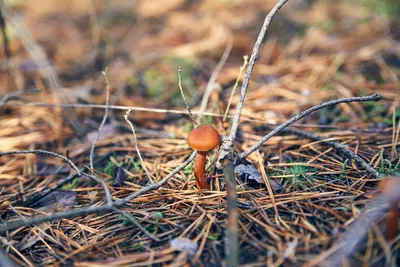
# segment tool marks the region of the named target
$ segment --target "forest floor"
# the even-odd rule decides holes
[[[202,123],[212,124],[223,134],[228,134],[232,115],[222,120],[235,82],[239,76],[239,87],[233,97],[229,113],[233,115],[239,99],[238,92],[245,73],[239,73],[245,55],[250,55],[265,16],[277,2],[263,0],[241,1],[182,0],[156,1],[17,1],[5,1],[7,9],[3,14],[6,23],[7,47],[3,41],[0,47],[0,96],[26,90],[30,91],[13,96],[0,106],[0,152],[41,149],[67,156],[79,168],[90,165],[89,154],[104,115],[107,91],[103,72],[107,66],[111,108],[94,150],[94,168],[89,170],[106,184],[114,200],[121,199],[149,184],[148,175],[140,163],[131,129],[124,119],[125,107],[134,107],[129,117],[136,131],[137,143],[152,181],[158,183],[193,153],[185,141],[194,124],[187,115],[178,86],[178,67],[182,66],[182,87],[196,118],[206,88],[213,73],[217,74]],[[400,176],[400,22],[396,14],[400,9],[395,1],[319,1],[288,1],[275,17],[269,29],[254,69],[243,110],[235,146],[238,153],[247,150],[272,129],[303,110],[329,100],[380,93],[384,98],[378,102],[355,102],[328,107],[306,117],[271,139],[248,157],[245,166],[256,166],[257,171],[246,169],[253,175],[237,176],[239,223],[240,263],[250,266],[318,266],[334,253],[332,246],[351,225],[377,193],[376,187],[383,176]],[[192,162],[156,190],[151,190],[119,208],[137,222],[117,212],[95,213],[6,230],[0,236],[3,249],[17,263],[24,266],[129,266],[170,265],[222,266],[226,264],[224,248],[227,217],[226,186],[223,175],[215,166],[218,150],[209,153],[207,173],[210,190],[200,191],[196,187]],[[63,160],[40,154],[0,156],[0,211],[2,223],[43,215],[106,204],[106,196],[101,186],[85,177],[73,179],[39,201],[28,203],[32,196],[54,186],[75,172]],[[363,241],[345,261],[352,266],[379,266],[400,261],[400,235],[392,242],[385,241],[386,214],[374,222]],[[377,178],[325,141],[333,141],[347,146],[380,173]],[[217,67],[225,51],[229,58]],[[310,137],[308,133],[320,136],[323,141]],[[81,104],[74,108],[64,104]]]

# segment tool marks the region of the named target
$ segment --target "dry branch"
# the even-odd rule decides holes
[[[240,158],[244,158],[255,151],[273,136],[282,130],[289,126],[295,122],[316,111],[325,107],[336,105],[342,103],[359,102],[374,101],[378,101],[382,99],[382,96],[379,94],[374,94],[374,95],[359,97],[342,98],[319,104],[308,109],[296,115],[290,119],[280,125],[266,135],[258,142],[248,149],[239,155]]]
[[[342,153],[349,158],[355,161],[356,164],[360,167],[364,168],[371,177],[378,178],[380,175],[378,171],[377,171],[363,159],[354,152],[347,146],[334,141],[327,141],[322,137],[309,132],[300,130],[293,128],[288,128],[290,129],[285,129],[285,132],[291,133],[300,136],[313,140],[318,141],[320,141],[333,147]]]
[[[194,151],[187,160],[182,163],[178,166],[159,182],[155,184],[144,187],[132,194],[121,200],[114,201],[111,205],[92,206],[59,213],[55,213],[50,215],[42,216],[36,216],[30,219],[7,222],[0,224],[0,233],[9,230],[25,226],[39,224],[39,223],[51,221],[61,219],[66,219],[86,215],[92,213],[101,213],[113,211],[115,208],[119,208],[126,204],[132,200],[148,192],[158,189],[170,179],[177,173],[189,164],[194,158],[196,154]]]

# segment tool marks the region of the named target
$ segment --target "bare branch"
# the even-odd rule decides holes
[[[7,102],[11,100],[18,99],[21,95],[34,93],[39,92],[38,90],[34,89],[32,90],[27,90],[14,92],[4,95],[4,96],[0,101],[0,110]]]
[[[118,205],[119,206],[129,202],[135,198],[148,192],[155,190],[159,188],[175,175],[177,173],[189,164],[195,157],[197,152],[193,152],[188,159],[177,167],[170,173],[167,176],[157,183],[143,188],[122,200],[116,201],[116,205]]]
[[[30,102],[28,103],[6,103],[5,106],[27,106],[50,107],[73,108],[92,108],[105,109],[107,105],[97,104],[59,104],[39,102]],[[117,110],[128,110],[148,112],[159,113],[182,114],[190,114],[187,110],[163,109],[155,108],[137,107],[133,106],[109,105],[108,109]],[[209,112],[204,112],[203,115],[218,117],[222,117],[222,115],[220,114]],[[200,113],[192,110],[192,114],[198,114]]]
[[[277,127],[268,134],[263,137],[260,141],[255,144],[250,148],[243,152],[239,156],[240,158],[244,158],[256,150],[273,136],[282,130],[295,122],[316,111],[325,107],[336,105],[340,103],[360,102],[371,101],[379,101],[383,97],[379,94],[376,94],[368,96],[358,97],[343,98],[330,101],[314,106],[296,115],[287,121]]]
[[[262,27],[260,31],[252,52],[241,89],[239,101],[236,110],[235,116],[233,120],[231,130],[229,135],[223,143],[222,143],[218,160],[220,162],[230,153],[234,151],[234,142],[239,125],[241,114],[243,108],[247,90],[255,63],[257,59],[261,46],[267,30],[274,16],[280,9],[288,0],[280,0],[268,14],[265,19]]]
[[[363,159],[354,152],[347,146],[334,141],[327,141],[322,137],[309,132],[296,129],[292,128],[288,129],[283,130],[287,132],[304,137],[305,137],[312,140],[320,141],[333,147],[341,152],[346,156],[351,159],[354,160],[357,165],[365,169],[372,177],[377,178],[380,176],[379,172],[378,172],[370,165]]]
[[[190,107],[186,98],[183,91],[182,84],[182,66],[179,66],[178,73],[178,83],[181,95],[184,102],[185,106],[188,111],[190,119],[191,119],[196,126],[198,125],[197,121],[195,120]]]
[[[102,73],[105,79],[106,89],[106,104],[104,116],[100,125],[94,141],[91,147],[90,154],[90,158],[89,156],[90,162],[90,168],[93,169],[94,169],[93,162],[93,156],[95,147],[99,137],[101,131],[107,119],[108,115],[109,96],[110,94],[110,85],[107,73],[107,67]]]
[[[197,123],[200,124],[203,116],[203,114],[206,109],[208,102],[210,96],[215,86],[215,82],[218,76],[226,62],[228,58],[232,48],[233,43],[231,39],[230,39],[220,60],[214,70],[209,80],[204,93],[197,118]]]
[[[95,181],[100,184],[105,192],[107,203],[108,206],[112,206],[113,202],[111,194],[105,182],[99,178],[94,175],[93,175],[86,173],[82,172],[82,175],[87,177]]]
[[[50,215],[42,216],[36,216],[25,221],[23,220],[19,220],[5,223],[0,225],[0,233],[8,230],[30,225],[33,225],[54,220],[71,218],[86,215],[92,213],[100,213],[109,212],[126,204],[132,200],[148,192],[158,189],[170,179],[177,173],[188,165],[194,158],[197,152],[193,152],[188,159],[175,168],[174,170],[159,182],[155,184],[144,187],[136,192],[121,200],[116,201],[115,200],[111,206],[107,205],[93,206],[82,208],[60,213],[55,213]]]
[[[142,157],[138,146],[138,142],[135,130],[133,125],[129,119],[128,117],[130,113],[133,110],[129,109],[124,116],[126,122],[130,125],[133,135],[135,148],[137,152],[140,162],[140,163],[146,174],[148,178],[150,184],[154,184],[150,173],[148,170]]]
[[[62,159],[68,163],[71,167],[71,168],[75,170],[76,173],[80,176],[81,176],[81,172],[78,168],[71,160],[66,157],[61,155],[54,152],[38,149],[36,150],[22,150],[16,151],[0,152],[0,157],[6,155],[26,154],[43,154],[45,155],[57,157]]]

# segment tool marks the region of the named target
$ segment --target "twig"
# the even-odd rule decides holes
[[[32,90],[20,91],[14,92],[4,95],[2,99],[0,101],[0,110],[7,102],[11,100],[18,99],[21,95],[33,93],[39,92],[38,90],[34,89]]]
[[[192,162],[196,155],[196,152],[193,152],[188,159],[177,167],[170,173],[167,176],[157,183],[143,188],[122,200],[116,201],[116,205],[122,205],[129,202],[135,198],[148,192],[155,190],[159,188],[175,175],[177,173],[185,167],[191,162]]]
[[[122,211],[116,208],[114,208],[113,211],[119,214],[120,214],[125,217],[141,230],[142,232],[152,240],[158,242],[161,240],[157,238],[157,237],[147,231],[144,227],[139,224],[133,216],[128,213]]]
[[[134,199],[148,192],[158,189],[170,179],[178,172],[188,165],[195,158],[196,152],[193,152],[188,159],[175,168],[174,170],[158,183],[144,187],[136,192],[121,200],[115,201],[113,202],[112,206],[106,205],[97,206],[93,206],[82,208],[60,213],[56,213],[46,216],[36,216],[26,220],[28,221],[20,220],[5,223],[0,225],[0,233],[9,230],[25,226],[38,224],[44,222],[52,221],[52,220],[72,218],[74,217],[86,215],[92,213],[100,213],[112,211],[116,208],[121,207],[129,202]]]
[[[365,169],[372,177],[377,178],[380,176],[379,172],[378,172],[370,165],[363,159],[354,152],[347,146],[334,141],[327,141],[322,137],[309,132],[296,129],[292,128],[288,128],[283,131],[304,137],[313,140],[320,141],[333,147],[341,152],[346,156],[351,159],[354,160],[357,165]]]
[[[220,60],[214,70],[209,80],[204,93],[197,118],[197,123],[200,124],[203,116],[203,114],[206,109],[208,102],[210,96],[215,86],[215,82],[218,76],[226,62],[230,54],[232,47],[233,43],[231,39],[230,39]]]
[[[221,169],[223,167],[227,182],[228,217],[227,238],[225,245],[225,250],[227,253],[227,263],[228,267],[234,267],[238,266],[239,249],[238,238],[238,220],[236,184],[233,168],[237,155],[234,150],[234,143],[239,125],[241,115],[249,83],[255,63],[259,53],[260,48],[268,27],[270,24],[273,17],[278,11],[288,0],[280,0],[266,16],[262,27],[260,31],[256,42],[253,49],[243,83],[242,83],[239,101],[236,107],[236,111],[231,128],[231,130],[228,137],[224,139],[221,145],[217,162],[217,168]]]
[[[113,202],[111,194],[105,182],[99,178],[94,175],[89,174],[84,172],[82,172],[82,175],[87,177],[95,181],[100,184],[105,192],[107,203],[108,206],[112,206]]]
[[[97,104],[59,104],[39,102],[31,102],[27,103],[6,103],[6,106],[31,106],[50,107],[73,108],[92,108],[105,109],[107,105]],[[109,105],[108,109],[119,110],[129,110],[129,109],[137,111],[150,112],[159,113],[182,114],[188,114],[190,113],[186,110],[163,109],[155,108],[137,107],[131,106]],[[216,113],[208,112],[204,112],[203,115],[219,117],[222,117],[222,115]],[[192,110],[192,114],[198,114],[200,113]]]
[[[0,157],[6,155],[26,154],[43,154],[45,155],[57,157],[62,159],[68,163],[71,167],[73,169],[74,169],[78,176],[81,176],[81,172],[78,168],[71,160],[66,157],[61,155],[54,152],[38,149],[36,150],[22,150],[16,151],[0,152]]]
[[[26,207],[30,207],[34,206],[37,202],[52,192],[53,192],[68,183],[75,179],[81,177],[76,173],[73,174],[63,179],[56,184],[51,187],[44,190],[42,190],[33,194],[32,196],[28,197],[26,201],[22,202],[18,202],[13,205],[17,205]],[[111,151],[104,156],[95,160],[94,164],[103,160],[103,159],[108,157],[111,153]],[[82,172],[86,169],[81,167],[80,171]]]
[[[154,184],[150,173],[148,170],[142,157],[138,146],[138,142],[135,130],[132,123],[131,122],[128,117],[130,113],[133,110],[129,109],[124,116],[125,120],[129,125],[131,128],[133,135],[135,148],[137,152],[140,162],[140,163],[146,174],[148,178],[150,184]]]
[[[239,125],[241,114],[243,108],[247,90],[255,63],[257,59],[261,46],[267,30],[274,16],[280,9],[288,0],[280,0],[268,14],[265,18],[263,25],[260,31],[256,42],[253,49],[243,83],[241,87],[240,96],[239,101],[236,107],[236,111],[229,136],[226,139],[222,144],[220,149],[220,153],[218,158],[218,162],[222,161],[228,154],[234,152],[234,142]],[[217,166],[220,164],[218,163]]]
[[[226,182],[227,198],[227,211],[228,215],[227,222],[225,242],[225,251],[227,262],[227,266],[238,266],[239,260],[239,229],[238,224],[239,216],[237,206],[237,201],[236,182],[234,170],[233,160],[229,160],[228,158],[223,159],[224,173],[224,177]]]
[[[193,114],[186,98],[183,91],[182,84],[182,66],[179,66],[178,71],[178,85],[180,90],[181,96],[184,102],[185,106],[188,111],[190,119],[192,120],[196,127],[198,125],[197,121],[194,118]]]
[[[108,77],[107,72],[107,67],[102,73],[105,79],[106,89],[106,106],[104,116],[100,125],[94,141],[91,148],[90,153],[90,168],[93,169],[94,169],[93,162],[93,156],[95,147],[99,137],[101,131],[107,119],[108,113],[109,98],[110,92],[110,86]]]
[[[248,149],[240,154],[238,158],[244,158],[256,150],[273,136],[282,130],[295,122],[316,111],[325,107],[336,105],[340,103],[360,102],[371,101],[379,101],[383,97],[379,94],[375,94],[369,96],[357,97],[343,98],[330,101],[314,106],[296,115],[287,121],[283,123],[266,135],[258,142]]]

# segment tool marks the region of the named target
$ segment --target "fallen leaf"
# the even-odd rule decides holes
[[[76,205],[77,204],[76,199],[76,192],[68,191],[54,191],[40,200],[39,200],[35,206],[35,208],[47,211],[60,211],[67,210]]]
[[[189,255],[193,255],[197,252],[198,248],[198,247],[197,243],[187,238],[174,238],[170,243],[170,247],[173,249],[180,251],[187,251]]]

